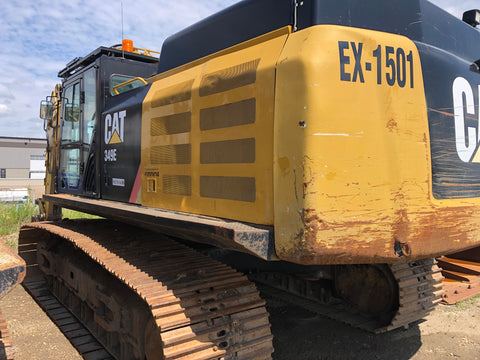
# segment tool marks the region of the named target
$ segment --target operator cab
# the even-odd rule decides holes
[[[126,182],[126,177],[117,176],[115,168],[118,152],[125,153],[123,166],[139,167],[140,162],[141,106],[143,98],[137,98],[133,92],[147,93],[140,88],[150,87],[143,78],[152,76],[157,70],[158,58],[151,55],[153,51],[134,48],[135,52],[125,51],[117,47],[100,47],[85,57],[72,60],[57,76],[63,78],[60,99],[48,99],[41,102],[40,117],[47,121],[46,127],[54,128],[59,124],[59,141],[55,141],[58,154],[55,178],[55,192],[90,196],[100,198],[102,194],[109,194],[121,193],[124,186],[114,186],[114,178],[121,178]],[[128,117],[131,124],[126,124],[121,112],[103,114],[126,100],[123,94],[133,99],[136,115]],[[109,197],[120,200],[129,196],[117,194]],[[53,104],[55,100],[60,107],[55,113]],[[126,131],[131,131],[127,142],[124,136]],[[122,144],[121,148],[113,145]],[[55,115],[60,118],[52,120]]]

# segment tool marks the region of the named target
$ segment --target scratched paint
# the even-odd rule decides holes
[[[13,289],[14,287],[22,282],[25,276],[26,272],[26,266],[24,261],[5,244],[0,240],[0,298]]]
[[[432,191],[432,158],[427,106],[419,53],[415,44],[404,37],[364,30],[331,26],[318,26],[291,34],[281,56],[277,70],[275,122],[276,126],[275,155],[277,159],[288,158],[290,162],[282,161],[282,166],[276,166],[275,187],[275,245],[277,254],[281,259],[304,264],[333,264],[395,262],[436,256],[479,245],[480,202],[477,198],[441,200],[434,198]],[[375,51],[380,48],[411,55],[412,77],[377,81],[377,71],[363,71],[363,82],[358,68],[361,64],[354,59],[353,43],[358,54],[360,42],[364,56],[361,61],[375,64]],[[343,55],[351,59],[339,64],[339,39],[343,41]],[[307,128],[296,127],[299,118],[309,124]],[[311,87],[311,83],[325,84],[323,87]]]

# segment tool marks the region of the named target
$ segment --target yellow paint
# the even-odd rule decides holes
[[[403,36],[360,29],[326,25],[320,25],[291,34],[278,61],[275,104],[275,151],[274,156],[275,240],[277,255],[282,259],[303,263],[389,262],[402,260],[394,251],[395,243],[408,243],[413,257],[428,257],[457,248],[471,246],[479,241],[478,224],[480,220],[479,203],[478,199],[438,201],[431,196],[431,169],[429,135],[425,97],[419,54],[414,43]],[[413,53],[414,88],[410,87],[409,68],[407,68],[407,86],[388,85],[384,76],[388,70],[383,64],[382,85],[377,84],[377,59],[372,55],[380,44],[383,50],[382,64],[386,61],[385,46],[404,49],[405,54]],[[350,61],[343,70],[354,78],[355,60],[351,43],[364,44],[361,63],[365,82],[341,81],[339,41],[348,42],[349,49],[343,51]],[[372,65],[371,71],[366,71],[366,62]],[[451,218],[463,214],[460,222]],[[475,216],[465,213],[465,205]],[[452,245],[460,239],[462,245]]]
[[[149,79],[152,85],[143,105],[142,134],[142,205],[154,207],[233,219],[241,221],[273,225],[273,120],[275,72],[275,65],[290,31],[287,27],[235,47]],[[201,143],[213,142],[249,138],[255,138],[255,162],[236,164],[200,164],[200,149]],[[209,130],[200,130],[200,110],[238,102],[253,98],[256,102],[256,115],[254,123]],[[200,176],[255,178],[255,186],[256,194],[254,202],[229,200],[200,196]],[[202,79],[206,75],[253,61],[260,59],[257,69],[255,82],[206,96],[200,96],[199,89]],[[152,119],[181,113],[191,113],[191,131],[178,134],[152,136],[150,131]],[[150,155],[150,148],[191,143],[191,162],[187,164],[153,164]],[[165,194],[163,187],[163,175],[179,175],[191,177],[191,196]],[[147,186],[148,182],[145,174],[156,170],[159,174],[156,184],[156,192],[149,192]],[[191,88],[191,96],[185,95],[189,88]],[[178,103],[171,99],[182,99]]]
[[[474,156],[472,160],[473,163],[480,163],[480,152],[478,149]]]
[[[60,126],[60,115],[57,110],[61,108],[61,85],[57,84],[51,94],[55,110],[53,114],[52,121],[47,123],[47,128],[48,146],[46,156],[46,168],[44,186],[45,184],[45,194],[51,194],[55,193],[55,177],[56,173],[55,169],[58,169],[59,165]],[[61,216],[61,208],[59,208],[52,203],[42,199],[39,203],[40,211],[40,215],[46,220],[58,220]]]
[[[113,133],[110,141],[109,144],[117,144],[122,142],[119,136],[117,131],[113,131],[115,132]]]
[[[433,256],[473,246],[479,243],[480,199],[435,200],[431,193],[431,166],[428,121],[420,59],[415,44],[406,37],[367,30],[320,24],[291,34],[288,27],[161,74],[148,80],[152,85],[143,105],[142,134],[142,205],[274,226],[276,252],[281,259],[306,264],[392,262]],[[253,98],[257,101],[255,123],[200,131],[200,110],[239,102]],[[225,164],[200,164],[200,148],[202,143],[255,138],[255,163]],[[255,178],[255,202],[203,197],[200,190],[201,177]],[[215,87],[216,75],[227,69],[241,70],[241,64],[254,63],[259,59],[255,82],[200,97],[201,80]],[[396,49],[402,49],[405,57],[411,54],[412,75],[406,60],[405,86],[387,84],[386,47],[395,49],[392,58],[397,65]],[[150,156],[152,148],[169,153],[179,151],[178,158],[189,159],[186,163],[154,164]],[[189,114],[191,123],[188,131],[168,134],[169,115]],[[339,42],[348,44],[343,55],[349,58],[342,71],[356,81],[342,81]],[[377,84],[377,59],[373,53],[379,46],[382,50],[382,84]],[[364,82],[357,73],[353,45],[358,50],[362,43],[361,65]],[[163,119],[161,135],[151,136],[152,119]],[[190,195],[166,194],[163,183],[186,192]],[[185,157],[185,145],[190,144],[191,153]],[[155,189],[146,187],[154,179]],[[400,247],[406,256],[397,254]],[[163,152],[157,159],[165,159]]]

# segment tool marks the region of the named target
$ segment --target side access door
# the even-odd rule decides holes
[[[95,135],[95,128],[97,120],[97,99],[96,95],[97,83],[97,71],[95,67],[91,68],[81,73],[64,84],[63,89],[62,101],[63,105],[61,123],[61,138],[60,143],[59,166],[57,177],[57,191],[60,193],[83,194],[95,196],[95,169],[86,170],[95,162],[93,158],[89,160],[89,156]]]

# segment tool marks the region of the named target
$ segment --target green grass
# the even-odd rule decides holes
[[[85,218],[90,219],[94,219],[101,218],[101,217],[94,215],[81,212],[73,210],[63,208],[62,211],[62,218],[74,219]]]
[[[471,307],[472,306],[479,306],[480,308],[480,294],[478,294],[470,298],[460,301],[457,302],[456,305],[458,308],[463,310]]]
[[[16,251],[17,250],[18,236],[18,232],[23,224],[31,222],[32,216],[39,214],[38,206],[30,201],[23,203],[10,203],[0,202],[0,236],[5,243],[11,248]],[[62,217],[71,219],[86,218],[100,218],[96,216],[68,209],[62,209]]]
[[[0,203],[0,236],[8,235],[19,231],[21,226],[26,223],[31,222],[31,216],[39,214],[38,206],[31,202],[27,202],[23,203]],[[100,218],[96,216],[68,209],[63,209],[62,213],[64,218],[74,219],[81,218]]]
[[[20,228],[23,224],[31,221],[32,215],[38,215],[38,206],[33,203],[28,201],[24,203],[0,203],[0,235],[7,235],[13,233],[18,232]]]

